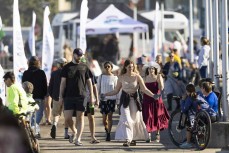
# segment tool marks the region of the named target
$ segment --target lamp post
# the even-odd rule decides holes
[[[138,41],[137,43],[138,36],[136,32],[134,32],[133,39],[133,43],[134,53],[134,57],[135,59],[138,55]],[[131,1],[133,5],[133,16],[134,20],[137,20],[137,5],[139,1],[140,0],[131,0]]]
[[[193,4],[192,0],[189,0],[189,47],[191,58],[191,62],[194,62],[193,45],[193,5],[191,4]]]

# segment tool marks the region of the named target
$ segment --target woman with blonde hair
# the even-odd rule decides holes
[[[133,61],[127,59],[124,63],[123,69],[121,70],[121,74],[118,79],[116,88],[112,91],[108,93],[102,94],[102,97],[107,96],[117,95],[122,88],[122,93],[120,99],[120,111],[121,113],[118,125],[116,129],[115,139],[124,141],[126,142],[122,145],[127,147],[131,145],[134,146],[136,145],[136,140],[146,140],[148,137],[148,135],[145,124],[144,124],[142,116],[142,108],[141,104],[139,100],[139,97],[138,90],[140,86],[141,91],[151,97],[158,98],[158,95],[154,94],[146,88],[146,87],[142,78],[139,74]]]
[[[207,78],[207,69],[209,61],[210,56],[210,52],[211,48],[210,49],[210,44],[209,40],[205,37],[201,37],[201,43],[202,47],[201,48],[198,57],[199,55],[198,61],[198,65],[201,77],[202,78]]]

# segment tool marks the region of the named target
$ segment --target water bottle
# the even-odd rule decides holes
[[[94,104],[90,104],[89,106],[90,114],[93,115],[94,115]]]

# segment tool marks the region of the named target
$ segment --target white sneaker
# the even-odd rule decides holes
[[[179,146],[180,148],[184,149],[188,149],[192,148],[192,144],[187,142],[185,142]]]

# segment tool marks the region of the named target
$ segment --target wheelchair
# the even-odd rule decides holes
[[[197,150],[203,150],[207,147],[211,136],[211,132],[212,128],[211,121],[209,114],[205,111],[203,110],[199,110],[196,114],[194,120],[194,126],[190,130],[192,135],[191,142],[196,145]],[[174,145],[175,145],[178,147],[184,142],[186,141],[186,125],[188,121],[188,116],[187,116],[180,111],[182,110],[176,110],[172,112],[170,117],[168,130],[170,138]]]

